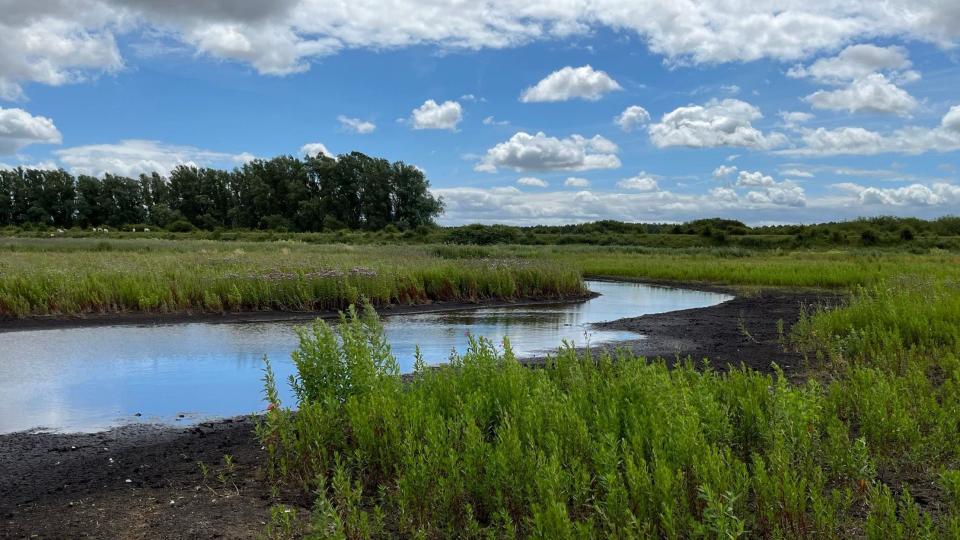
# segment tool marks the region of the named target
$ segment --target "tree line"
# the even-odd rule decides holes
[[[176,230],[232,228],[296,231],[314,231],[348,229],[381,229],[390,225],[402,230],[431,224],[443,211],[443,202],[428,191],[429,183],[422,171],[414,166],[354,152],[334,157],[319,155],[299,159],[288,155],[266,160],[253,160],[231,171],[179,165],[166,178],[157,173],[140,175],[137,179],[110,174],[97,177],[86,175],[73,176],[66,171],[23,168],[0,170],[0,226],[35,224],[68,228],[146,224]]]

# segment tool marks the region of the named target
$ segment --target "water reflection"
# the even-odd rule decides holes
[[[285,381],[294,371],[288,354],[297,346],[293,327],[303,323],[272,322],[240,324],[189,324],[99,327],[0,333],[0,433],[42,427],[62,431],[95,431],[134,421],[188,422],[194,419],[250,413],[262,408],[261,395],[262,357],[270,357],[280,380]],[[639,338],[635,333],[594,330],[590,324],[632,316],[712,305],[730,298],[724,295],[635,284],[588,282],[589,287],[602,295],[587,302],[552,306],[524,306],[390,317],[384,321],[387,338],[404,371],[411,370],[415,346],[419,344],[428,362],[445,362],[453,350],[463,352],[470,334],[500,342],[507,335],[516,354],[527,356],[555,349],[564,339],[583,346]],[[292,399],[285,383],[283,398]]]

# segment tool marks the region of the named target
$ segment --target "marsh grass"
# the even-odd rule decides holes
[[[554,298],[581,296],[585,291],[579,271],[538,261],[498,258],[465,261],[443,259],[432,254],[428,248],[331,246],[314,246],[290,243],[252,244],[212,242],[112,241],[103,249],[100,242],[60,239],[47,244],[42,241],[7,242],[0,264],[0,316],[17,317],[32,315],[138,312],[210,312],[267,310],[304,311],[343,309],[365,297],[378,306],[443,301],[475,302],[487,299]]]
[[[954,360],[950,381],[933,382],[921,372],[895,373],[867,365],[838,373],[835,383],[790,384],[778,370],[772,376],[740,368],[721,373],[684,363],[649,362],[622,351],[593,358],[563,346],[543,370],[521,367],[505,340],[502,349],[483,339],[472,339],[468,351],[442,367],[425,368],[422,363],[406,383],[400,376],[374,312],[345,314],[337,332],[321,320],[300,333],[301,346],[293,356],[299,373],[292,381],[297,397],[297,413],[279,403],[272,373],[267,365],[266,390],[271,406],[257,430],[269,455],[268,474],[274,483],[312,493],[317,500],[307,527],[319,538],[519,538],[738,538],[952,538],[960,531],[960,472],[956,469],[959,370]],[[928,500],[923,506],[911,495],[912,487],[894,477],[903,463],[931,473],[920,486]]]
[[[0,317],[129,312],[214,312],[268,310],[301,311],[343,309],[365,297],[377,306],[445,301],[475,301],[487,299],[558,298],[584,294],[582,276],[601,276],[648,280],[711,282],[738,285],[748,290],[763,286],[814,287],[849,289],[872,286],[906,273],[936,280],[960,278],[960,255],[937,250],[917,254],[900,251],[857,250],[847,251],[754,251],[728,247],[685,249],[590,247],[586,246],[320,245],[289,241],[265,242],[229,242],[206,240],[55,238],[51,239],[0,239]]]

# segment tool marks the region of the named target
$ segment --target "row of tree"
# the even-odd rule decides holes
[[[402,230],[429,224],[443,211],[442,201],[429,193],[429,183],[420,169],[402,162],[392,162],[355,152],[333,158],[321,155],[304,159],[282,156],[267,160],[255,160],[231,171],[209,168],[178,166],[166,178],[158,174],[142,175],[137,179],[108,174],[101,178],[83,175],[75,177],[64,170],[18,169],[0,170],[0,226],[34,224],[62,227],[122,226],[136,224],[202,229],[231,228],[313,231],[343,229],[382,229],[390,224]]]

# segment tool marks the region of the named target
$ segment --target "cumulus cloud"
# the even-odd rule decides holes
[[[541,179],[536,177],[522,177],[517,180],[517,183],[524,186],[533,187],[545,188],[549,185],[547,181]]]
[[[803,98],[816,109],[843,110],[851,113],[868,112],[906,115],[917,107],[918,103],[911,95],[888,80],[883,74],[873,73],[852,81],[848,86],[834,90],[819,90]]]
[[[946,130],[953,132],[960,132],[960,105],[956,106],[953,106],[942,119],[941,126]]]
[[[783,145],[788,141],[782,133],[764,133],[753,126],[752,122],[763,117],[758,108],[746,102],[735,99],[725,99],[721,101],[713,100],[702,106],[693,105],[678,108],[664,115],[659,123],[651,124],[648,129],[651,140],[658,147],[682,146],[703,148],[728,146],[767,149]]]
[[[20,108],[6,108],[0,107],[0,155],[11,155],[27,145],[40,143],[59,144],[62,140],[61,134],[51,119],[41,116],[35,116]]]
[[[724,187],[716,187],[709,190],[709,195],[715,200],[728,203],[735,203],[739,201],[739,197],[736,191],[730,188]]]
[[[231,154],[201,149],[190,146],[173,145],[151,140],[124,140],[114,144],[102,144],[78,146],[55,151],[58,160],[75,174],[101,175],[107,173],[134,177],[140,174],[156,172],[166,174],[177,165],[198,166],[235,166],[250,160],[254,157],[249,153]]]
[[[432,99],[428,99],[419,107],[413,110],[411,116],[411,121],[414,129],[442,129],[454,131],[459,123],[462,119],[462,107],[457,101],[444,101],[441,105]]]
[[[806,206],[806,198],[805,191],[797,184],[789,180],[778,183],[764,184],[763,191],[751,191],[747,193],[747,200],[754,203],[761,204],[768,204],[788,206]]]
[[[761,186],[771,186],[775,183],[772,177],[764,174],[759,171],[740,171],[737,177],[736,184],[738,186],[748,186],[752,187]]]
[[[638,175],[622,180],[617,183],[617,187],[634,191],[645,192],[657,191],[659,188],[657,181],[645,172],[641,171]]]
[[[604,71],[596,70],[589,65],[575,68],[567,66],[550,74],[535,85],[524,90],[519,98],[523,102],[549,102],[566,101],[572,99],[582,99],[593,101],[600,99],[604,94],[622,89],[622,87]]]
[[[376,129],[376,125],[371,122],[362,120],[358,118],[353,118],[343,115],[339,115],[337,119],[340,124],[342,129],[346,131],[358,134],[367,134],[371,133]]]
[[[39,83],[54,86],[80,82],[98,74],[119,71],[124,65],[112,31],[123,16],[117,9],[98,1],[78,0],[74,2],[28,2],[0,1],[0,100],[21,101],[25,99],[22,83]]]
[[[859,127],[842,127],[833,129],[819,128],[815,130],[805,130],[802,135],[803,146],[777,151],[782,154],[819,156],[834,155],[873,155],[887,153],[897,153],[914,155],[929,152],[948,152],[960,150],[960,131],[952,130],[945,127],[929,128],[910,126],[885,133],[878,132]]]
[[[494,173],[500,167],[521,171],[559,171],[564,170],[575,171],[617,168],[622,164],[617,156],[618,148],[613,142],[599,135],[589,138],[576,134],[563,139],[548,136],[541,131],[533,135],[521,131],[516,133],[508,140],[498,144],[488,150],[474,170]]]
[[[836,56],[828,58],[821,58],[809,66],[795,66],[787,72],[788,77],[798,78],[809,77],[819,81],[834,84],[856,80],[876,72],[899,71],[909,68],[911,64],[904,49],[896,46],[882,47],[870,44],[858,44],[847,47]]]
[[[634,105],[628,107],[620,114],[614,118],[614,122],[625,132],[631,132],[636,128],[646,125],[650,120],[650,114],[642,107]]]
[[[727,178],[739,169],[735,166],[725,165],[721,165],[714,169],[713,173],[713,177],[719,179]]]
[[[565,179],[564,184],[567,187],[572,187],[585,188],[590,186],[590,182],[588,179],[579,177],[569,177]]]
[[[948,204],[954,204],[960,202],[960,186],[943,182],[938,182],[929,187],[923,184],[915,183],[907,186],[892,188],[880,188],[852,183],[833,184],[834,188],[853,195],[859,204],[868,205],[901,206],[930,206]]]
[[[664,190],[640,192],[627,190],[610,192],[589,190],[541,191],[521,192],[512,186],[508,188],[439,188],[431,191],[444,199],[446,210],[440,221],[445,224],[482,223],[554,224],[612,219],[626,221],[677,222],[700,218],[705,215],[741,219],[754,223],[794,223],[837,219],[838,214],[857,217],[861,208],[850,208],[837,204],[831,199],[814,200],[808,207],[796,202],[792,205],[777,193],[753,201],[729,188],[717,188],[705,194],[682,194]]]
[[[320,155],[331,157],[336,157],[327,148],[323,143],[314,143],[308,143],[303,145],[300,149],[301,156],[302,155],[310,157]]]
[[[325,0],[284,0],[273,2],[235,2],[135,0],[91,0],[27,2],[8,0],[0,4],[0,88],[6,97],[22,97],[22,82],[62,84],[124,67],[115,41],[118,34],[161,33],[166,40],[186,44],[201,54],[251,65],[261,73],[280,76],[309,69],[314,59],[348,49],[387,49],[423,45],[446,49],[508,48],[533,42],[588,34],[604,27],[640,37],[653,53],[664,55],[671,64],[739,62],[761,59],[799,60],[821,51],[833,50],[861,37],[901,37],[949,47],[956,45],[960,34],[960,13],[955,2],[896,0],[886,2],[814,0],[773,3],[712,0],[664,4],[655,0],[608,0],[535,3],[501,0],[478,3],[439,3],[426,10],[418,0],[399,0],[385,4],[375,0],[332,3]],[[858,61],[871,52],[855,49],[846,54]]]

